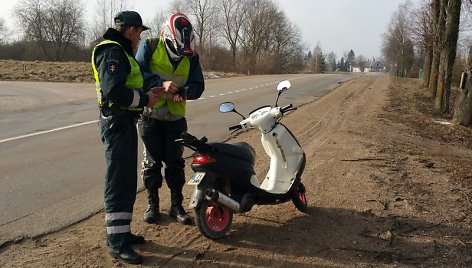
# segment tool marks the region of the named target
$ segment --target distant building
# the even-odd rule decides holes
[[[374,60],[370,66],[369,71],[372,72],[382,72],[384,68],[384,64],[382,62],[378,61],[376,61]]]
[[[380,61],[374,59],[373,57],[372,62],[369,58],[368,60],[361,63],[359,64],[361,65],[352,67],[351,71],[354,72],[382,72],[384,69],[384,64]]]
[[[356,72],[362,72],[361,68],[359,67],[354,67],[352,68],[352,72],[358,73]]]

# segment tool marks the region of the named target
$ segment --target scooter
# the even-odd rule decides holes
[[[194,151],[191,167],[194,172],[187,184],[195,186],[191,198],[189,207],[195,210],[195,224],[203,235],[211,239],[218,239],[224,237],[231,228],[234,213],[240,213],[249,212],[254,205],[266,205],[279,204],[291,200],[299,211],[307,212],[307,205],[306,190],[301,180],[306,160],[304,151],[290,130],[279,121],[284,114],[296,108],[291,104],[280,108],[277,103],[282,92],[286,91],[292,85],[286,80],[279,83],[277,87],[278,93],[275,108],[268,105],[260,107],[251,112],[247,118],[235,110],[234,104],[230,102],[220,104],[220,112],[235,112],[244,118],[240,123],[229,127],[230,131],[246,130],[252,128],[258,128],[261,133],[261,141],[265,150],[270,159],[270,168],[261,185],[256,176],[254,168],[256,152],[250,145],[244,142],[238,142],[233,144],[208,142],[206,137],[199,139],[185,132],[177,141]]]

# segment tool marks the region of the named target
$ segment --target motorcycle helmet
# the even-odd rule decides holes
[[[192,56],[195,54],[194,43],[194,37],[193,28],[188,17],[181,13],[173,13],[169,18],[164,24],[162,30],[161,35],[162,35],[168,52],[172,59],[177,60],[181,59],[184,56]]]

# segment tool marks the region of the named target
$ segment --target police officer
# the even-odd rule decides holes
[[[142,22],[140,15],[133,11],[121,11],[114,17],[115,27],[107,30],[103,36],[105,40],[95,46],[92,55],[92,64],[101,116],[99,121],[101,137],[105,151],[106,165],[104,204],[107,240],[110,255],[129,263],[137,264],[142,263],[143,259],[130,245],[145,242],[142,236],[131,234],[130,225],[136,196],[137,180],[137,140],[136,121],[145,106],[152,107],[162,93],[162,88],[153,87],[147,93],[142,89],[147,87],[143,83],[143,77],[139,66],[133,56],[133,50],[138,46],[141,32],[148,29]]]
[[[180,13],[175,13],[170,16],[164,24],[160,36],[156,38],[151,38],[141,41],[136,54],[136,59],[143,69],[145,78],[151,80],[155,79],[157,84],[162,86],[165,92],[151,109],[146,108],[138,124],[138,130],[145,146],[142,174],[143,180],[148,193],[149,205],[144,215],[144,220],[149,223],[155,223],[159,217],[159,198],[158,191],[162,184],[163,177],[161,173],[162,163],[165,164],[164,176],[171,195],[171,204],[169,215],[181,223],[190,225],[191,219],[182,206],[183,197],[182,190],[185,183],[183,147],[175,141],[182,133],[187,131],[186,110],[186,100],[194,100],[199,98],[204,90],[204,79],[198,56],[194,48],[194,36],[193,29],[188,17]]]

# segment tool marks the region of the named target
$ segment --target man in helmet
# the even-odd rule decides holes
[[[185,183],[183,147],[174,140],[180,137],[181,133],[187,131],[186,110],[186,100],[194,100],[199,98],[204,90],[204,79],[198,56],[194,48],[194,37],[193,28],[187,16],[180,13],[175,13],[170,16],[164,24],[160,36],[156,38],[150,38],[142,41],[137,49],[136,59],[144,71],[145,80],[157,80],[156,84],[163,87],[165,92],[151,109],[146,109],[138,122],[138,130],[144,144],[144,156],[142,174],[143,181],[148,193],[149,205],[144,215],[144,220],[149,223],[157,223],[159,216],[159,189],[162,185],[163,176],[160,169],[165,164],[164,176],[171,195],[171,204],[169,215],[181,223],[190,225],[191,219],[182,206],[183,197],[182,190]]]
[[[143,262],[142,256],[132,249],[131,244],[140,244],[145,242],[143,237],[131,233],[130,225],[136,196],[137,182],[137,140],[136,121],[145,106],[152,107],[162,94],[162,88],[153,88],[149,91],[143,89],[149,88],[150,84],[145,86],[143,76],[139,66],[133,56],[133,50],[138,46],[141,32],[148,29],[143,23],[139,13],[132,11],[121,11],[114,17],[115,27],[107,30],[103,36],[105,40],[96,45],[93,51],[91,59],[101,117],[99,121],[101,138],[105,152],[106,164],[104,204],[107,243],[110,255],[129,263],[138,264]]]

